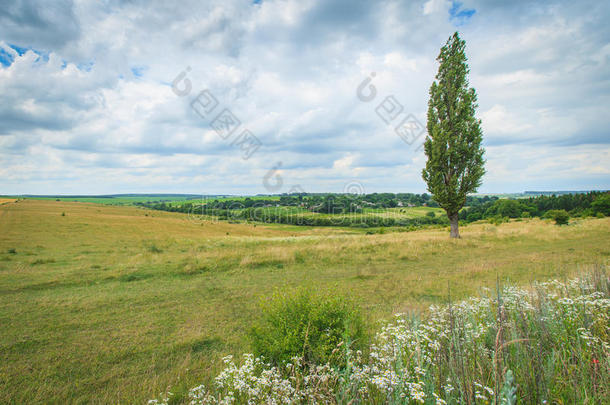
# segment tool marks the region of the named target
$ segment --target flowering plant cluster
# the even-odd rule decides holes
[[[378,332],[366,353],[351,350],[348,341],[336,348],[344,353],[345,363],[340,366],[306,364],[297,357],[290,362],[274,366],[247,353],[239,367],[230,356],[224,359],[226,367],[215,379],[213,387],[198,386],[189,391],[187,402],[193,405],[204,404],[455,404],[576,403],[610,403],[610,315],[609,282],[605,274],[596,274],[563,282],[556,280],[534,284],[530,290],[507,286],[492,294],[442,306],[432,306],[424,321],[400,313]],[[166,404],[171,395],[166,395],[160,400],[151,400],[149,404]]]

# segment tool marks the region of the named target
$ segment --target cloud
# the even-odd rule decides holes
[[[0,38],[11,43],[22,44],[36,48],[50,49],[55,48],[61,48],[78,39],[80,34],[80,23],[74,12],[73,2],[69,0],[63,0],[39,2],[28,0],[26,1],[18,1],[5,3],[0,10]]]
[[[53,2],[43,5],[19,0],[0,10],[0,193],[112,193],[116,192],[265,193],[261,178],[277,163],[282,161],[283,193],[298,183],[305,191],[342,191],[345,183],[357,179],[369,191],[426,191],[420,173],[425,160],[418,141],[409,145],[395,133],[396,122],[387,123],[379,116],[379,103],[392,96],[405,117],[408,113],[425,124],[429,84],[434,80],[438,50],[457,28],[467,43],[471,85],[477,89],[489,168],[481,191],[521,191],[527,189],[567,189],[610,188],[607,159],[610,152],[606,106],[610,104],[610,30],[606,23],[610,9],[604,2],[571,3],[566,1],[532,2],[446,1],[298,1],[194,0],[179,3],[130,1],[86,2]],[[241,123],[235,134],[224,139],[211,127],[214,116],[227,107]],[[190,107],[193,100],[205,88],[218,100],[218,109],[204,119]],[[235,137],[247,128],[263,145],[246,160]],[[182,98],[172,91],[172,82],[183,71],[191,84],[191,92]],[[368,77],[377,94],[367,103],[356,98],[357,88]]]

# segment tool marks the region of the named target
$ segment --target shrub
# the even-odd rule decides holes
[[[570,217],[567,211],[563,210],[549,210],[545,215],[546,218],[549,218],[554,220],[557,226],[558,225],[563,225],[568,224],[569,219]]]
[[[505,223],[510,221],[509,217],[502,217],[501,215],[497,215],[488,219],[491,224],[497,225],[501,225],[499,224]]]
[[[426,213],[426,216],[431,218],[435,218],[435,216],[436,216],[434,211],[430,211]]]
[[[275,364],[279,364],[290,361],[294,356],[299,356],[308,364],[340,363],[341,350],[336,350],[341,342],[347,341],[356,346],[365,345],[365,326],[359,310],[353,301],[344,297],[328,293],[324,294],[316,294],[304,289],[284,293],[276,292],[271,299],[261,302],[261,316],[254,324],[250,332],[251,343],[254,353]]]

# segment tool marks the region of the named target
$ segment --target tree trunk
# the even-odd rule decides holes
[[[448,217],[450,221],[451,230],[450,231],[450,237],[453,238],[460,238],[459,231],[459,222],[458,224],[459,219],[459,215],[460,214],[457,213],[453,214],[448,214]]]

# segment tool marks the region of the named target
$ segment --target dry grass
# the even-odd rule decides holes
[[[561,228],[539,219],[499,225],[475,224],[462,229],[462,240],[451,241],[445,229],[367,235],[355,230],[268,225],[188,222],[186,215],[83,203],[26,200],[0,206],[0,354],[0,403],[73,402],[142,402],[171,385],[191,386],[211,376],[217,370],[219,357],[228,353],[239,354],[249,349],[243,337],[257,310],[256,301],[276,289],[304,285],[317,289],[334,287],[359,299],[371,320],[378,320],[394,312],[426,308],[429,304],[445,301],[449,284],[453,298],[475,295],[480,287],[495,285],[496,277],[522,284],[551,277],[563,278],[578,272],[580,267],[607,262],[610,255],[610,218],[583,220]]]

